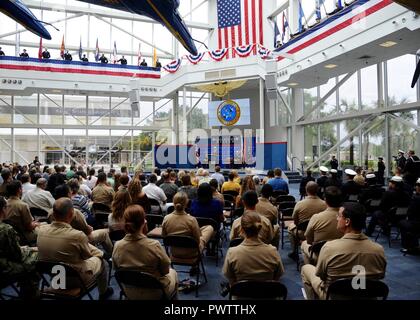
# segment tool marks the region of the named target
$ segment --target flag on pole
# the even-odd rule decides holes
[[[80,36],[79,54],[79,60],[83,59],[82,58],[82,52],[83,54],[82,45],[82,41]]]
[[[95,58],[96,63],[98,60],[99,62],[99,50],[98,39],[97,37],[96,43]]]
[[[304,14],[302,6],[300,0],[298,1],[299,7],[298,24],[298,31],[300,32],[304,31],[303,30],[302,18],[304,18]]]
[[[156,67],[157,57],[157,52],[156,48],[154,48],[153,53],[153,62],[152,66],[155,67]]]
[[[289,27],[288,22],[285,15],[285,12],[283,12],[282,19],[282,43],[284,43],[285,36],[286,32],[286,29]]]
[[[141,60],[141,56],[142,58],[141,53],[141,44],[139,41],[138,52],[138,66],[140,66]]]
[[[63,34],[62,41],[60,49],[60,55],[62,59],[64,59],[65,49],[64,36]]]
[[[113,56],[113,63],[116,64],[118,59],[117,56],[117,54],[116,41],[114,41]]]
[[[38,58],[41,59],[42,59],[42,38],[41,36],[40,41],[38,54]]]
[[[277,41],[279,40],[278,38],[280,34],[280,33],[276,20],[274,20],[274,48],[278,47],[277,46]]]

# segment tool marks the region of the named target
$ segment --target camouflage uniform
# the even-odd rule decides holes
[[[22,298],[29,298],[34,297],[37,293],[39,279],[35,272],[35,267],[38,257],[38,252],[26,247],[19,247],[19,238],[17,233],[10,225],[0,222],[0,268],[1,274],[7,278],[12,277],[18,280],[19,285],[21,289]]]

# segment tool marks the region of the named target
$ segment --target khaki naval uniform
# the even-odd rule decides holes
[[[325,299],[328,286],[334,281],[343,278],[354,277],[358,273],[352,269],[356,266],[361,266],[365,268],[366,278],[381,279],[385,276],[386,262],[384,251],[382,246],[370,240],[367,236],[362,233],[358,234],[348,233],[341,238],[327,242],[321,250],[316,267],[309,264],[303,266],[301,272],[302,279],[308,299],[314,299],[317,297],[320,299]]]
[[[288,228],[289,238],[291,245],[292,251],[294,251],[299,240],[305,240],[304,233],[300,231],[298,235],[296,225],[311,219],[314,214],[324,211],[328,207],[323,200],[316,196],[307,196],[304,200],[299,201],[296,205],[293,212],[292,217],[295,223],[291,223]]]
[[[226,256],[223,268],[223,272],[231,285],[242,280],[278,280],[284,272],[284,268],[278,251],[274,246],[263,243],[260,239],[253,239],[247,238],[239,245],[228,250]]]
[[[259,233],[259,238],[263,243],[270,244],[272,243],[274,235],[273,227],[270,221],[264,216],[260,214],[261,221],[262,227]],[[230,240],[241,237],[243,237],[241,234],[241,217],[240,217],[233,221],[230,236]],[[245,213],[250,211],[249,210],[245,210],[244,215]]]
[[[303,254],[305,264],[309,263],[316,264],[317,257],[318,256],[314,254],[312,258],[313,261],[310,261],[310,254],[309,250],[312,244],[321,241],[327,241],[341,238],[344,235],[337,228],[337,215],[340,208],[334,208],[328,207],[326,210],[312,216],[306,230],[305,235],[306,240],[302,242],[301,247]]]
[[[105,204],[111,207],[115,192],[114,192],[113,188],[103,184],[98,184],[92,191],[92,198],[93,202]]]
[[[137,268],[142,271],[151,274],[159,280],[163,287],[165,292],[168,297],[172,296],[177,290],[178,280],[176,271],[170,268],[170,260],[163,248],[157,240],[150,239],[142,234],[128,234],[121,240],[116,242],[112,257],[113,263],[115,269],[122,268]],[[140,299],[159,299],[161,294],[161,290],[151,289],[135,288],[125,287],[125,291],[129,299],[133,300]]]
[[[202,252],[208,242],[213,237],[213,226],[204,226],[200,228],[196,219],[196,218],[184,212],[178,212],[176,211],[164,217],[162,228],[162,236],[164,237],[170,235],[189,236],[195,239],[198,244],[199,244],[200,252]],[[171,259],[195,259],[197,256],[195,250],[186,248],[175,248],[171,248]]]
[[[8,199],[6,213],[6,219],[10,221],[13,225],[13,226],[17,228],[19,232],[21,232],[29,242],[36,242],[37,236],[35,229],[33,231],[31,223],[35,220],[30,212],[28,205],[17,197],[13,196]]]
[[[106,292],[107,286],[107,274],[105,266],[102,259],[103,253],[98,249],[89,243],[88,238],[84,233],[73,228],[68,223],[54,221],[49,225],[44,225],[39,228],[37,242],[39,253],[39,259],[44,260],[61,262],[69,264],[75,268],[80,274],[85,283],[89,283],[96,278],[100,295]]]
[[[260,197],[258,202],[256,206],[256,211],[261,215],[265,216],[271,223],[273,227],[273,239],[271,244],[272,244],[278,248],[280,237],[280,229],[278,223],[278,211],[277,207],[272,204],[269,200],[263,197]]]

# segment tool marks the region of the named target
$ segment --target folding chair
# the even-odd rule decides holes
[[[386,301],[389,292],[389,288],[384,282],[377,280],[369,279],[365,279],[366,288],[361,289],[353,288],[354,286],[352,284],[353,278],[348,278],[344,279],[339,279],[330,284],[327,290],[326,300],[338,300],[342,299],[359,300],[366,300],[373,299],[377,300],[379,298]]]
[[[220,232],[221,231],[220,226],[221,224],[213,219],[209,218],[200,217],[196,217],[196,219],[200,228],[204,226],[208,225],[212,226],[215,233],[215,236],[209,241],[215,243],[216,247],[215,249],[216,255],[216,266],[218,266],[219,254],[218,255],[219,249],[222,256],[223,258],[223,252],[221,243],[222,239]]]
[[[198,297],[198,288],[199,280],[201,272],[200,269],[200,265],[201,265],[204,278],[207,284],[207,278],[202,257],[202,253],[200,252],[199,243],[196,242],[194,238],[187,236],[182,236],[170,235],[163,238],[164,245],[166,249],[166,251],[170,253],[171,265],[174,266],[174,265],[187,266],[197,269],[196,284],[196,297]],[[172,247],[190,249],[195,249],[195,257],[191,258],[178,258],[173,256],[170,252]],[[181,272],[189,272],[187,271],[178,271]]]
[[[279,282],[272,280],[261,281],[255,280],[243,280],[233,284],[230,289],[229,300],[232,300],[233,297],[237,297],[240,299],[268,300],[286,300],[288,291],[285,285]]]
[[[161,207],[159,201],[153,198],[149,198],[149,202],[151,207],[151,212],[155,214],[162,215],[163,215],[163,212]]]
[[[244,239],[240,237],[236,238],[235,238],[231,240],[229,244],[229,248],[235,247],[239,245],[243,242]]]
[[[299,237],[299,231],[303,232],[303,234],[306,230],[310,220],[305,220],[307,221],[300,222],[296,227],[296,233],[298,241],[297,242],[295,250],[296,255],[297,259],[296,258],[297,265],[297,269],[299,272],[300,262],[299,249],[302,241]]]
[[[61,300],[81,300],[87,294],[90,300],[94,300],[91,291],[97,287],[96,278],[93,278],[89,283],[85,283],[78,272],[70,265],[62,262],[58,262],[39,260],[36,265],[36,269],[41,278],[41,298],[45,298]],[[51,278],[57,275],[53,271],[57,265],[63,268],[65,272],[66,284],[70,283],[70,281],[75,284],[74,288],[64,289],[55,289],[51,287],[45,288],[45,286],[50,286],[51,284],[47,277]]]
[[[172,296],[168,297],[166,294],[164,288],[158,279],[154,276],[148,273],[142,271],[138,268],[118,268],[115,272],[116,279],[121,291],[120,294],[120,301],[123,296],[128,297],[124,288],[125,286],[134,287],[153,290],[154,291],[160,292],[160,300],[172,300],[176,294],[176,291]]]
[[[46,222],[48,219],[48,212],[40,208],[32,207],[30,209],[31,214],[34,218],[36,220],[42,222]]]
[[[149,238],[160,239],[162,238],[162,225],[164,218],[162,215],[151,214],[147,214],[146,216],[148,231],[147,235]]]

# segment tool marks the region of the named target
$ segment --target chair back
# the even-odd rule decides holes
[[[227,194],[225,195],[230,195],[235,198],[240,194],[236,191],[230,190],[226,191],[225,192],[224,190],[223,195]]]
[[[290,220],[292,216],[294,209],[295,208],[287,208],[285,209],[281,209],[280,212],[280,216],[279,214],[280,219],[278,220],[284,220],[285,218],[289,218],[287,219]]]
[[[214,232],[219,232],[220,228],[220,223],[215,220],[211,218],[201,217],[196,217],[196,219],[200,228],[204,226],[209,225],[213,227]]]
[[[149,202],[152,209],[151,208],[151,212],[157,212],[157,214],[162,215],[163,215],[162,209],[158,200],[149,197]],[[155,209],[156,207],[158,208],[157,210]]]
[[[235,219],[242,216],[244,212],[244,208],[242,207],[238,208],[236,208],[233,213],[232,218],[233,219]]]
[[[110,230],[109,233],[110,240],[114,242],[121,240],[125,237],[126,233],[124,230],[120,229],[118,230]]]
[[[272,197],[276,199],[277,199],[278,196],[283,195],[287,195],[287,192],[286,192],[282,190],[276,190],[274,191],[273,192]]]
[[[235,201],[235,197],[232,195],[227,193],[223,193],[224,200],[226,201],[226,200],[231,202],[234,203]]]
[[[311,254],[311,258],[314,254],[318,255],[323,246],[327,241],[325,240],[321,240],[323,241],[319,241],[312,244],[309,250]]]
[[[231,287],[229,299],[231,300],[233,296],[236,297],[246,299],[280,299],[285,300],[287,297],[287,288],[281,283],[276,281],[270,280],[263,281],[251,280],[245,280],[234,283]]]
[[[121,288],[123,288],[122,285],[145,288],[150,289],[158,289],[162,290],[163,297],[165,296],[164,291],[162,285],[158,279],[152,275],[148,273],[142,271],[137,268],[118,268],[115,272],[115,276]]]
[[[48,212],[40,208],[32,207],[31,206],[30,211],[31,213],[34,218],[37,217],[48,217]]]
[[[94,214],[101,213],[111,213],[112,211],[112,209],[107,205],[103,203],[95,202],[94,202],[91,209]]]
[[[293,210],[296,204],[296,202],[294,201],[286,201],[284,202],[280,202],[278,205],[279,208],[282,212],[285,209],[289,209],[292,208]]]
[[[174,205],[171,205],[167,207],[167,214],[169,214],[175,211],[175,209]]]
[[[327,300],[342,299],[361,300],[376,299],[381,298],[382,300],[386,300],[389,292],[389,288],[384,282],[377,280],[369,279],[365,279],[366,288],[362,289],[363,288],[357,289],[353,288],[352,282],[353,278],[346,278],[337,280],[330,284],[327,290]]]
[[[305,220],[307,221],[300,222],[296,227],[298,231],[306,231],[308,225],[310,220]]]
[[[347,197],[346,201],[351,202],[358,202],[359,195],[357,194],[351,194]]]
[[[238,246],[239,245],[243,242],[244,239],[240,237],[236,238],[235,238],[231,240],[229,244],[229,248]]]
[[[296,202],[296,200],[294,196],[290,195],[280,195],[276,197],[275,202],[278,204],[284,202]]]
[[[187,236],[171,235],[169,235],[165,237],[164,236],[163,240],[165,247],[172,247],[187,248],[191,249],[196,248],[199,252],[199,245],[195,240],[194,238]]]
[[[157,227],[158,226],[162,225],[164,218],[162,215],[152,214],[147,214],[146,217],[148,230],[150,231]]]

